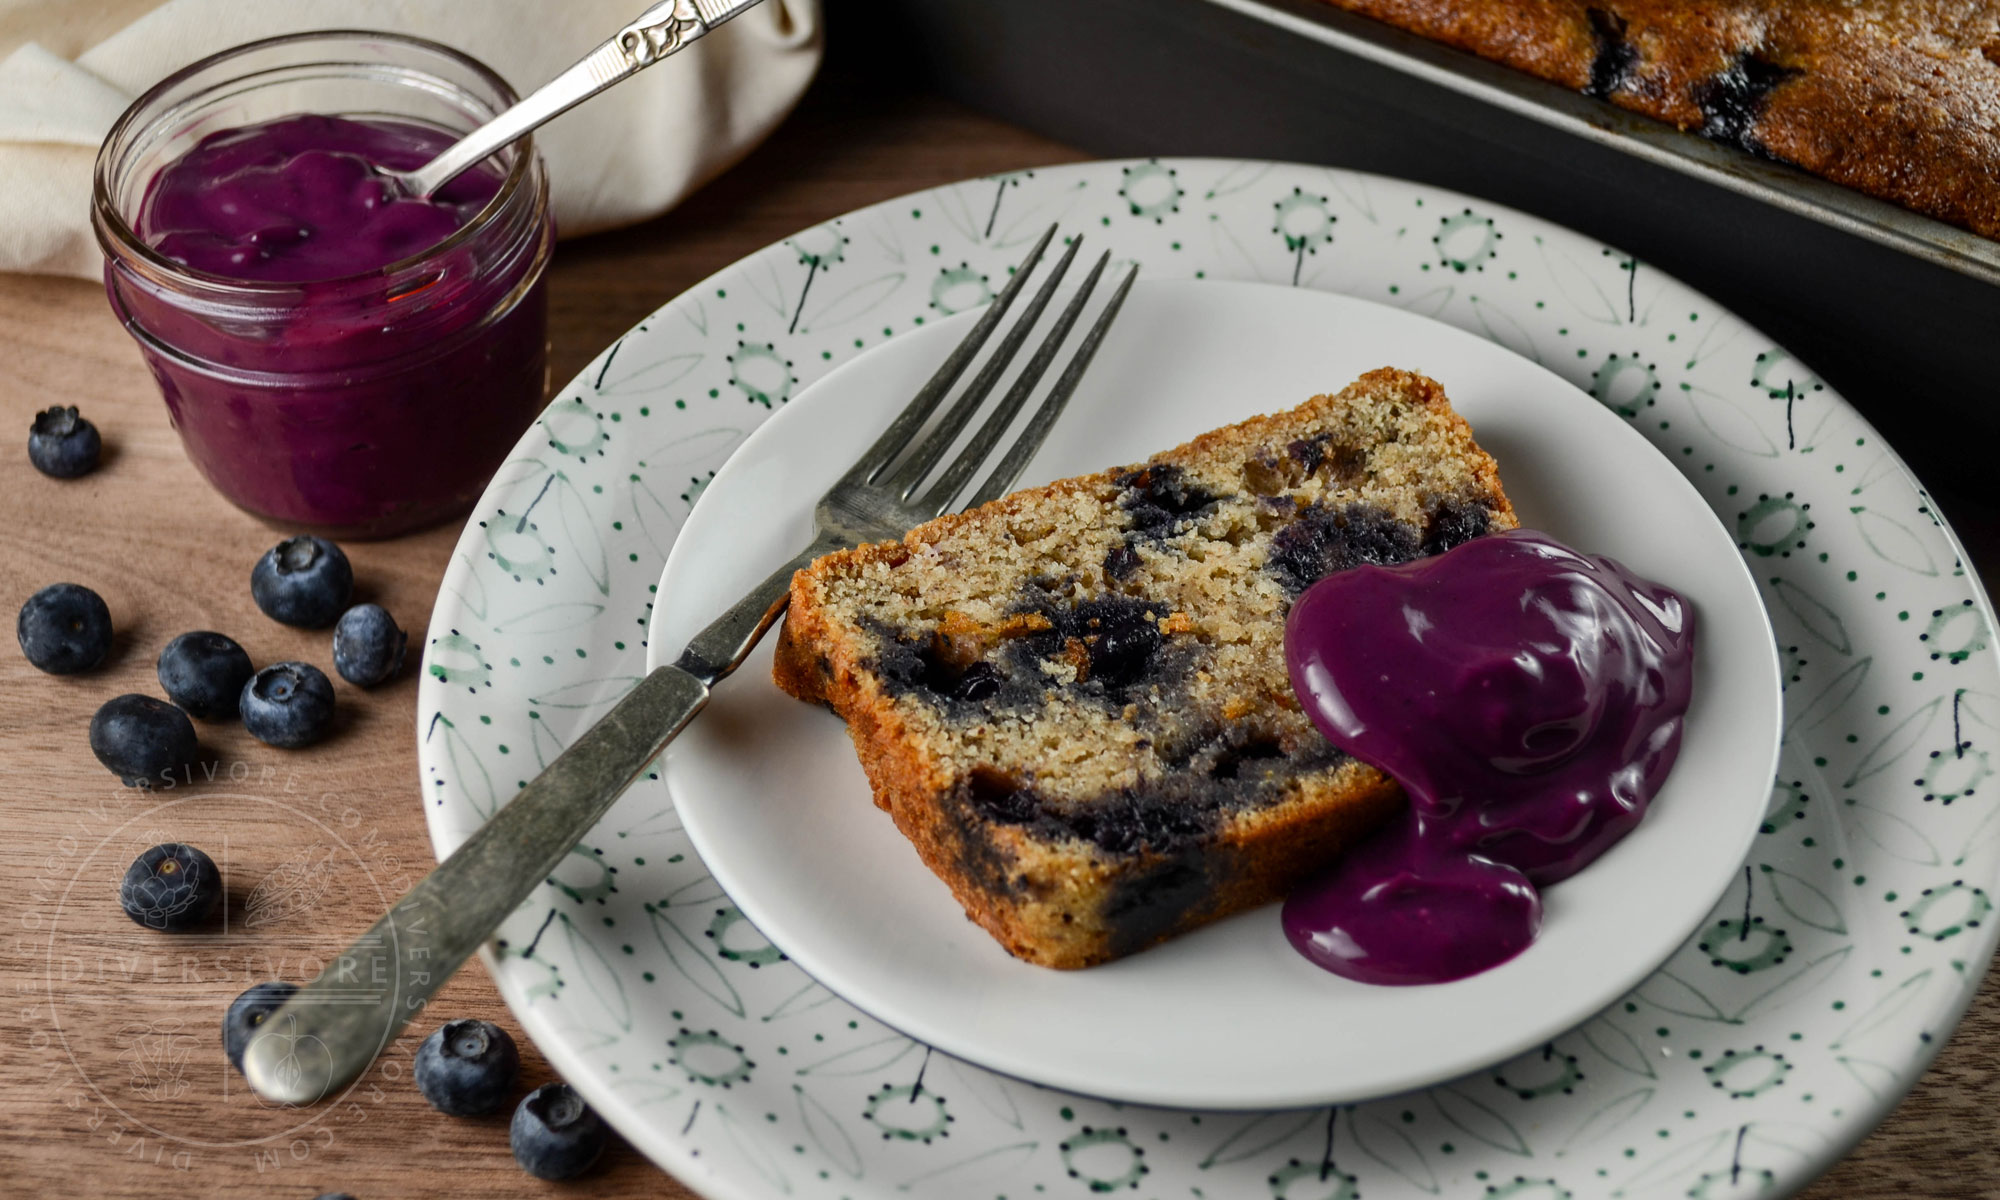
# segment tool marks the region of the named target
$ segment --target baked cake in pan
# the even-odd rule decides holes
[[[1756,154],[1795,164],[1817,175],[1990,237],[2000,237],[2000,3],[1978,0],[1722,0],[1698,3],[1665,0],[1330,0],[1334,4]]]

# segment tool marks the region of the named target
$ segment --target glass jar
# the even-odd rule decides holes
[[[505,177],[490,202],[445,241],[378,270],[297,284],[247,281],[191,269],[152,250],[135,232],[148,187],[161,170],[211,133],[304,113],[396,120],[459,135],[515,102],[511,87],[478,61],[436,43],[388,33],[328,30],[257,41],[204,59],[167,78],[135,101],[109,133],[96,162],[92,213],[112,308],[141,348],[189,457],[217,489],[239,507],[283,526],[345,536],[381,537],[423,527],[467,509],[540,409],[547,384],[547,314],[544,275],[555,240],[545,170],[526,137],[497,156]]]

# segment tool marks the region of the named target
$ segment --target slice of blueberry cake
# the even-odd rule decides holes
[[[1282,635],[1289,606],[1315,579],[1355,564],[1404,562],[1517,523],[1493,464],[1432,379],[1384,368],[1291,411],[1216,430],[1139,465],[1056,482],[920,526],[901,540],[828,555],[795,576],[774,670],[777,683],[797,698],[826,704],[846,721],[877,800],[974,919],[1016,956],[1050,967],[1084,967],[1120,957],[1230,913],[1274,900],[1396,809],[1402,796],[1389,778],[1333,749],[1300,711],[1286,676]]]

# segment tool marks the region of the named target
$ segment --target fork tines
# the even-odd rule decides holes
[[[1001,379],[1049,305],[1080,248],[1082,237],[1072,238],[1017,320],[1013,323],[966,389],[908,455],[897,461],[984,346],[1026,284],[1057,231],[1053,224],[1039,239],[966,336],[904,410],[841,480],[844,485],[871,487],[928,518],[946,512],[1014,420],[1052,364],[1109,264],[1110,251],[1101,254],[1005,394],[957,455],[919,495],[918,491]],[[1098,317],[1081,338],[1062,372],[1023,430],[965,505],[972,508],[1005,494],[1038,449],[1077,386],[1138,273],[1136,262],[1125,274]]]

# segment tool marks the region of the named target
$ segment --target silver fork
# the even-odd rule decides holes
[[[1076,256],[1081,240],[1074,238],[974,379],[922,440],[910,445],[997,328],[1055,235],[1047,230],[968,334],[880,437],[818,502],[813,542],[694,638],[675,662],[651,673],[311,982],[258,1022],[241,1061],[250,1087],[270,1101],[309,1104],[354,1081],[461,964],[540,883],[705,704],[713,686],[735,669],[784,611],[793,574],[824,553],[899,536],[950,509],[1047,372],[1106,268],[1110,254],[1101,255],[1019,375],[958,455],[938,471],[946,452],[1005,374]],[[1136,265],[1124,277],[1021,433],[965,504],[971,508],[1005,494],[1039,447],[1080,380],[1134,281]]]

